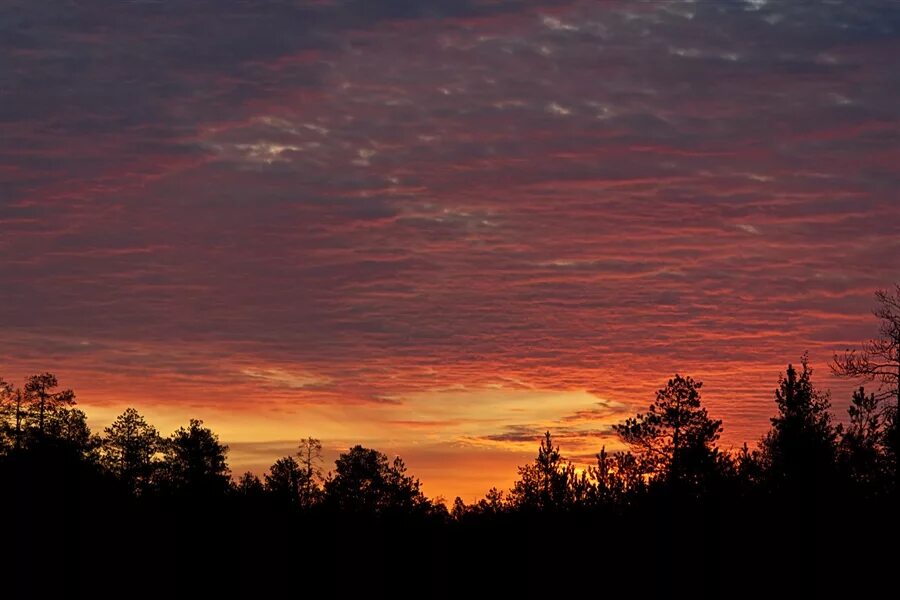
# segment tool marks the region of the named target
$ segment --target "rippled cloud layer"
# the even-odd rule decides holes
[[[509,481],[546,427],[557,433],[566,453],[585,461],[611,438],[608,425],[646,405],[666,379],[678,371],[703,380],[711,412],[725,419],[727,445],[755,439],[766,429],[779,369],[809,349],[820,382],[842,407],[847,386],[829,379],[825,365],[831,353],[873,333],[872,291],[900,279],[900,70],[900,9],[895,3],[848,1],[820,5],[774,1],[669,3],[496,1],[125,2],[97,0],[68,5],[34,0],[8,3],[0,11],[0,361],[6,378],[52,368],[75,390],[99,423],[132,404],[168,426],[201,415],[232,443],[235,468],[263,468],[305,435],[319,435],[333,450],[358,441],[402,453],[432,493],[474,495]]]

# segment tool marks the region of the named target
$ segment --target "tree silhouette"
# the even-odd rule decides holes
[[[677,482],[697,482],[715,469],[717,458],[715,443],[722,432],[722,421],[709,418],[706,409],[701,406],[700,390],[702,383],[676,374],[657,394],[647,413],[640,414],[612,427],[622,440],[639,453],[643,467],[652,477]]]
[[[241,475],[235,485],[235,491],[244,498],[254,500],[262,497],[266,490],[258,476],[248,471]]]
[[[778,414],[771,418],[772,428],[761,443],[762,456],[770,478],[777,485],[796,490],[813,486],[830,476],[834,466],[836,432],[831,421],[829,395],[815,389],[811,380],[812,371],[808,364],[808,359],[805,354],[801,360],[802,369],[800,373],[789,363],[785,374],[781,376],[775,395]]]
[[[102,445],[100,462],[107,470],[115,475],[133,493],[140,494],[152,480],[154,470],[160,464],[153,459],[163,448],[162,441],[155,427],[147,423],[135,408],[128,408],[105,430],[105,435]]]
[[[895,476],[895,485],[900,489],[900,442],[900,368],[900,284],[896,284],[894,291],[880,290],[876,292],[876,300],[881,305],[872,312],[880,321],[878,337],[865,342],[860,350],[848,350],[841,354],[835,354],[831,366],[832,372],[839,376],[880,382],[880,387],[875,398],[880,401],[894,400],[893,404],[885,407],[884,424],[887,432],[886,441],[886,448],[893,456],[893,465]]]
[[[43,436],[48,415],[51,415],[57,411],[75,405],[75,394],[70,388],[58,391],[53,391],[58,385],[58,380],[52,373],[45,373],[31,376],[27,379],[24,389],[25,400],[27,405],[27,415],[39,436]]]
[[[27,378],[24,389],[18,389],[0,378],[0,448],[5,445],[17,450],[25,446],[28,442],[41,443],[46,446],[61,445],[80,452],[90,452],[96,445],[96,439],[92,438],[84,413],[75,407],[75,395],[71,389],[54,391],[58,384],[57,378],[48,372]]]
[[[310,480],[309,471],[303,467],[290,455],[277,460],[270,468],[265,477],[265,488],[276,498],[285,504],[297,507],[309,507],[313,501],[313,495],[311,491],[315,485]]]
[[[454,500],[450,511],[450,515],[452,519],[458,521],[466,517],[466,515],[470,513],[470,509],[460,497],[456,496]]]
[[[227,446],[221,444],[217,435],[203,425],[203,420],[191,419],[187,428],[180,428],[165,442],[165,464],[163,485],[172,491],[197,497],[223,496],[230,486],[229,470],[226,460]]]
[[[92,435],[87,422],[87,416],[82,410],[75,408],[56,407],[53,411],[48,414],[45,419],[45,430],[41,440],[46,444],[52,443],[57,446],[62,446],[73,452],[86,456],[96,450],[100,444],[100,439]]]
[[[751,450],[745,441],[734,460],[734,472],[744,493],[750,489],[761,484],[764,477],[763,460],[760,451],[756,449]]]
[[[564,507],[569,501],[570,483],[574,478],[574,468],[565,462],[560,454],[558,446],[553,446],[550,432],[547,430],[540,444],[537,457],[533,463],[518,468],[519,478],[511,491],[512,502],[522,508],[545,510]]]
[[[322,461],[322,443],[317,439],[310,436],[300,441],[296,455],[303,473],[299,493],[300,502],[301,506],[310,506],[316,503],[321,497],[320,483],[323,479],[320,466]]]
[[[9,450],[10,448],[19,449],[21,445],[22,420],[24,416],[23,407],[23,396],[21,390],[16,388],[11,384],[0,378],[0,451]]]
[[[428,507],[428,502],[420,490],[420,484],[418,480],[406,474],[406,467],[398,456],[391,462],[384,453],[357,445],[339,456],[335,463],[335,471],[327,478],[324,487],[326,504],[346,512],[375,514],[394,513],[399,514],[420,512]]]
[[[847,427],[839,429],[840,437],[840,456],[843,468],[855,483],[871,488],[879,483],[882,467],[884,433],[882,429],[882,413],[879,409],[879,401],[874,393],[867,395],[863,386],[853,393],[848,411],[849,422]]]
[[[644,472],[638,459],[631,452],[618,452],[610,455],[603,446],[597,456],[597,465],[591,469],[591,474],[596,484],[597,500],[603,504],[624,503],[628,495],[642,491],[645,487]]]
[[[511,505],[503,491],[495,487],[491,487],[483,498],[479,500],[473,505],[466,507],[466,514],[493,515],[497,515],[509,509]]]

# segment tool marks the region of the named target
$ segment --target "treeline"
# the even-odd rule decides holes
[[[195,419],[164,438],[136,409],[128,408],[99,436],[89,430],[85,413],[76,407],[73,390],[59,390],[56,376],[46,373],[29,377],[20,389],[0,379],[0,463],[3,475],[50,475],[57,465],[110,492],[136,499],[211,501],[228,498],[299,510],[319,508],[368,515],[417,515],[456,519],[508,511],[556,511],[635,503],[641,497],[664,491],[683,498],[728,493],[779,495],[836,491],[870,499],[892,494],[896,483],[897,425],[895,406],[882,406],[877,396],[860,387],[852,396],[846,425],[834,423],[828,394],[815,388],[805,356],[798,369],[789,364],[776,389],[771,429],[753,450],[746,444],[737,452],[726,452],[717,446],[723,423],[709,416],[701,401],[702,383],[676,374],[656,395],[648,410],[612,427],[630,451],[609,453],[602,447],[594,465],[582,469],[565,459],[547,431],[533,463],[518,468],[518,479],[510,490],[491,489],[482,500],[468,506],[457,497],[450,508],[427,499],[399,456],[392,460],[375,449],[356,446],[341,454],[328,474],[323,472],[321,442],[311,437],[299,442],[296,453],[277,459],[261,479],[250,471],[233,480],[227,462],[227,448],[214,432]]]
[[[69,389],[59,390],[57,377],[49,373],[30,376],[21,389],[0,380],[0,473],[27,477],[31,485],[52,476],[57,469],[79,474],[80,479],[101,486],[107,493],[144,501],[213,502],[228,499],[266,502],[285,508],[307,509],[322,506],[348,512],[405,515],[431,512],[444,508],[425,499],[418,480],[408,475],[400,457],[390,460],[382,452],[356,445],[338,457],[334,470],[323,476],[320,440],[309,438],[301,441],[296,454],[277,459],[262,479],[248,472],[233,481],[227,462],[227,448],[201,420],[194,419],[165,438],[135,408],[128,408],[99,436],[89,430],[84,412],[75,407],[75,393]]]
[[[583,577],[560,580],[550,573],[560,567],[559,549],[606,544],[607,550],[571,553],[564,565],[584,571],[599,568],[623,587],[635,580],[645,593],[662,593],[681,581],[696,596],[717,596],[741,577],[745,588],[792,581],[796,592],[833,591],[852,581],[855,591],[885,583],[873,575],[897,566],[898,405],[900,386],[900,286],[894,294],[879,293],[880,337],[834,358],[831,368],[836,375],[874,380],[879,384],[873,393],[861,386],[852,396],[844,425],[836,423],[829,394],[816,386],[805,355],[797,366],[789,364],[776,385],[770,429],[758,442],[732,453],[717,446],[723,423],[709,415],[701,400],[702,382],[675,374],[643,411],[612,428],[629,450],[611,453],[601,447],[593,465],[581,469],[565,459],[547,431],[532,463],[519,467],[517,480],[510,490],[493,489],[472,505],[457,499],[448,507],[425,497],[399,457],[392,460],[375,449],[356,446],[341,454],[331,469],[324,471],[321,443],[312,437],[299,441],[296,452],[275,461],[261,479],[250,472],[234,478],[227,467],[227,447],[200,420],[193,420],[166,437],[130,407],[99,435],[91,432],[71,390],[60,389],[56,377],[48,373],[30,376],[20,388],[0,379],[0,512],[5,520],[12,561],[0,560],[0,567],[16,566],[9,580],[19,597],[48,593],[41,561],[32,559],[50,552],[69,557],[67,577],[74,589],[96,588],[86,575],[99,563],[126,584],[153,567],[157,582],[206,576],[198,591],[282,590],[283,578],[300,574],[336,577],[332,596],[404,596],[414,588],[397,582],[397,569],[431,591],[425,597],[456,597],[467,592],[467,582],[478,579],[481,592],[508,595],[512,585],[527,598],[539,588],[585,590]],[[230,579],[217,572],[226,548],[237,567]]]

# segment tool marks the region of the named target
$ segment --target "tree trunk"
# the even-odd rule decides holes
[[[679,466],[679,443],[680,425],[675,426],[673,436],[673,449],[672,464],[671,466],[673,481],[677,483],[680,479]]]
[[[16,450],[19,450],[21,446],[21,421],[22,413],[21,408],[22,398],[22,394],[21,390],[16,392],[16,427],[15,446]]]

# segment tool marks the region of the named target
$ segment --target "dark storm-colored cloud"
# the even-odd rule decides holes
[[[666,375],[678,370],[706,379],[709,399],[737,438],[752,438],[764,427],[777,369],[808,347],[818,361],[870,332],[871,291],[896,279],[900,266],[898,71],[900,8],[892,3],[697,2],[693,3],[473,2],[158,2],[6,3],[0,18],[0,324],[9,342],[2,359],[14,369],[37,368],[45,355],[86,382],[109,370],[150,379],[174,401],[201,387],[221,392],[202,402],[247,406],[256,392],[270,399],[264,406],[396,406],[412,394],[445,388],[587,390],[630,406],[647,402]],[[471,436],[499,442],[539,432],[548,423],[524,416],[535,428]],[[440,419],[394,417],[385,426],[441,429]],[[569,421],[573,437],[597,429],[584,411]]]

